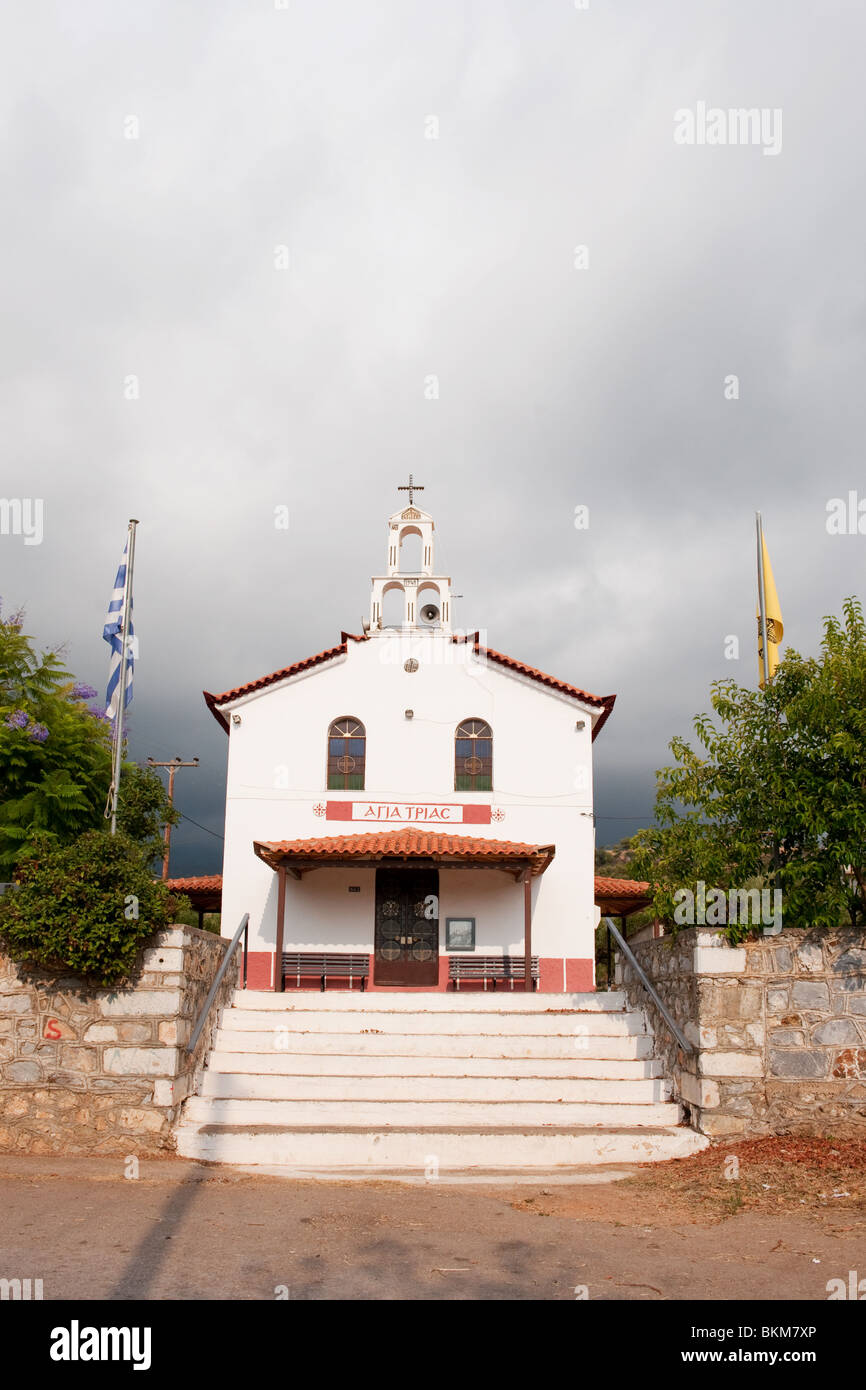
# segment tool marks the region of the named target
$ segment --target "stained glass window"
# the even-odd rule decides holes
[[[487,723],[479,719],[469,718],[458,725],[455,737],[455,791],[492,791],[492,730]]]
[[[366,735],[364,725],[354,717],[342,717],[331,722],[328,735],[327,789],[362,790],[365,784],[365,767]]]

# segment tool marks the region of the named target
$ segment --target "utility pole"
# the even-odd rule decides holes
[[[168,798],[169,806],[173,806],[173,798],[174,778],[177,770],[182,767],[196,767],[200,764],[198,757],[188,762],[183,761],[178,754],[173,760],[164,762],[154,760],[151,756],[147,758],[148,766],[169,768]],[[165,849],[163,859],[162,879],[166,880],[168,876],[169,864],[171,824],[166,822],[164,834]]]

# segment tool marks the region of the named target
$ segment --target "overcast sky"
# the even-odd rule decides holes
[[[0,535],[0,592],[42,646],[65,640],[74,674],[104,690],[108,668],[102,626],[130,515],[139,518],[134,611],[141,652],[130,719],[133,756],[201,758],[201,769],[177,777],[177,805],[215,835],[184,822],[173,837],[174,874],[220,868],[226,740],[200,697],[281,667],[358,631],[384,557],[385,521],[411,468],[437,524],[438,560],[459,593],[454,622],[486,630],[490,645],[618,702],[596,745],[597,841],[610,844],[652,818],[654,772],[721,676],[756,682],[754,510],[761,509],[790,644],[814,652],[822,618],[863,587],[866,535],[828,535],[827,502],[855,490],[865,500],[863,75],[866,17],[861,1],[625,0],[477,0],[364,4],[318,0],[200,0],[196,3],[42,2],[7,10],[0,47],[0,174],[3,190],[1,422],[4,496],[44,499],[42,544]],[[676,112],[765,108],[777,143],[677,144]],[[727,636],[740,637],[740,660],[724,659]],[[289,507],[289,530],[274,528],[274,507]],[[588,530],[573,526],[578,505],[589,507]]]

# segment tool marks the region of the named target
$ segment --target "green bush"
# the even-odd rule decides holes
[[[155,931],[171,923],[179,902],[162,881],[154,880],[146,858],[147,849],[120,833],[113,837],[99,830],[85,832],[70,844],[58,847],[47,839],[35,842],[33,857],[19,865],[18,886],[0,898],[0,934],[14,959],[32,965],[67,968],[102,986],[116,985],[129,977],[141,944]]]

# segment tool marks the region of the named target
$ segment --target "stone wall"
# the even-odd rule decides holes
[[[101,990],[72,974],[17,965],[0,949],[0,1151],[43,1153],[88,1153],[151,1154],[173,1150],[173,1126],[184,1098],[194,1090],[220,1013],[238,982],[239,954],[229,967],[193,1056],[185,1051],[191,1032],[229,943],[225,939],[190,926],[174,926],[156,933],[140,952],[129,987]]]
[[[731,946],[722,932],[700,927],[683,930],[678,936],[634,945],[633,953],[694,1051],[687,1054],[674,1040],[632,967],[618,956],[617,980],[632,1005],[646,1009],[656,1038],[656,1051],[697,1129],[713,1137],[795,1132],[863,1133],[866,1128],[866,938],[861,931],[786,931]]]

